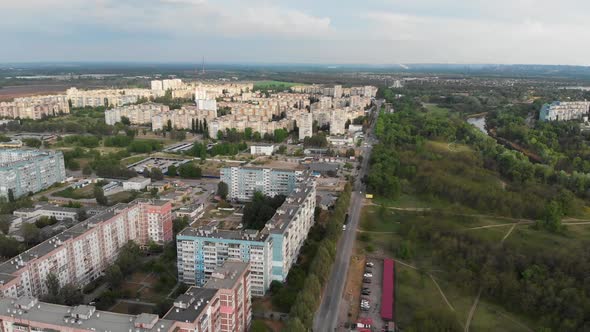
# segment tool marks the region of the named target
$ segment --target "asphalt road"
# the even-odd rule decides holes
[[[349,211],[349,222],[346,230],[338,242],[336,258],[332,270],[330,278],[326,286],[323,298],[314,320],[313,331],[323,332],[334,331],[337,327],[342,299],[342,294],[344,289],[351,256],[360,217],[362,199],[365,192],[364,187],[361,181],[368,169],[368,164],[372,147],[372,136],[376,115],[381,107],[381,102],[377,102],[376,108],[371,125],[366,135],[367,146],[363,148],[363,160],[360,171],[355,181],[353,191],[351,197]]]

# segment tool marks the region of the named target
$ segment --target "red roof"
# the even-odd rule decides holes
[[[385,320],[393,321],[394,301],[394,261],[391,259],[384,259],[383,268],[383,282],[381,298],[381,317]]]

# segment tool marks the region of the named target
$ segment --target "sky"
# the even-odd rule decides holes
[[[590,65],[590,20],[586,17],[590,10],[590,1],[584,0],[307,0],[274,1],[260,0],[0,0],[0,62],[128,61],[133,62],[200,62],[203,55],[207,62],[228,63],[388,64],[415,63],[555,64]]]

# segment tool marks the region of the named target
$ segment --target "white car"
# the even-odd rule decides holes
[[[373,274],[372,276],[372,273],[365,273],[363,276],[366,278],[372,278]]]
[[[374,263],[372,262],[368,262],[367,261],[366,266],[371,267],[375,266],[374,265]]]
[[[343,231],[346,231],[347,227],[346,225],[343,225],[342,228]]]

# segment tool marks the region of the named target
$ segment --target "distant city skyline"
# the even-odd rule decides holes
[[[70,61],[181,62],[200,63],[203,56],[206,62],[225,63],[372,64],[421,63],[482,64],[545,64],[590,65],[590,47],[581,39],[590,29],[590,23],[584,15],[590,10],[590,3],[577,0],[564,0],[558,4],[548,0],[430,0],[408,1],[397,0],[337,1],[278,1],[255,0],[250,1],[224,0],[20,0],[0,2],[0,28],[3,32],[3,50],[0,54],[0,62],[66,62]]]

